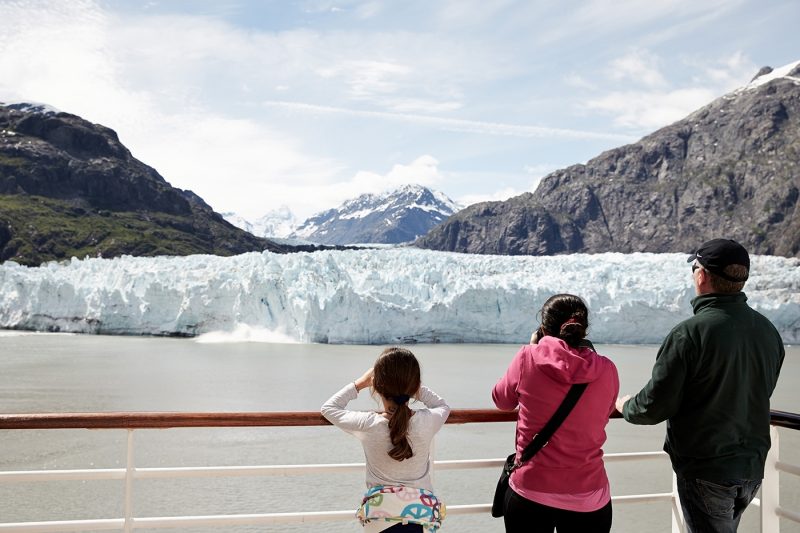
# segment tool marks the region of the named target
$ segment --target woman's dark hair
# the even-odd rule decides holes
[[[411,351],[397,347],[392,347],[384,350],[378,358],[374,366],[373,387],[383,398],[390,400],[397,406],[391,413],[388,423],[392,448],[389,452],[389,456],[398,461],[413,457],[413,452],[407,434],[412,413],[408,405],[408,400],[418,393],[421,383],[419,363]]]
[[[562,338],[570,347],[577,348],[581,340],[585,338],[588,327],[588,311],[586,305],[580,297],[569,294],[556,294],[548,299],[543,305],[539,313],[541,317],[541,334]]]

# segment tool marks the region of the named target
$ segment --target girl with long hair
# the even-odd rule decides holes
[[[518,461],[524,449],[547,422],[564,399],[573,384],[588,384],[572,410],[547,443],[537,454],[513,471],[505,497],[503,518],[507,532],[544,533],[605,533],[611,529],[612,514],[609,483],[602,458],[602,447],[606,439],[605,427],[614,408],[620,385],[617,370],[611,360],[596,353],[585,337],[588,326],[588,311],[582,299],[571,294],[557,294],[547,300],[540,311],[541,325],[533,334],[529,345],[522,347],[512,361],[506,373],[493,388],[492,397],[497,407],[503,410],[519,409],[515,441]]]
[[[357,514],[366,532],[411,532],[436,531],[444,517],[444,506],[433,493],[430,454],[431,442],[448,417],[450,409],[444,400],[421,383],[420,366],[414,354],[405,348],[392,347],[384,350],[371,368],[353,382],[349,383],[327,401],[321,408],[322,415],[333,424],[358,438],[362,445],[366,460],[366,481],[367,489]],[[361,390],[371,387],[381,402],[382,409],[377,412],[347,410],[347,404],[356,398]],[[412,410],[408,404],[412,399],[421,402],[426,408]]]

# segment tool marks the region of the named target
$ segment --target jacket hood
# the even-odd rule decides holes
[[[603,358],[589,347],[572,348],[564,341],[555,337],[545,336],[535,345],[527,345],[527,349],[532,356],[534,365],[546,375],[557,381],[569,384],[580,383],[589,383],[597,380],[604,368]]]

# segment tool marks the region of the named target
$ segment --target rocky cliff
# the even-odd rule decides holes
[[[414,244],[424,248],[482,254],[538,255],[580,252],[689,252],[703,240],[723,236],[741,241],[752,253],[788,256],[800,256],[800,62],[775,72],[765,69],[747,86],[722,97],[680,121],[659,130],[635,143],[605,152],[586,163],[553,172],[543,180],[537,190],[505,201],[472,205],[453,216]]]
[[[152,255],[184,255],[200,253],[227,255],[266,249],[281,251],[279,246],[232,226],[195,194],[172,187],[152,168],[134,158],[111,129],[47,107],[27,104],[0,105],[0,261],[11,260],[28,265],[37,265],[44,261],[87,256]]]

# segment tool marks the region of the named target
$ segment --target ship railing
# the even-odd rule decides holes
[[[321,426],[330,424],[317,412],[227,413],[60,413],[0,415],[0,430],[85,429],[127,429],[126,468],[106,468],[24,471],[0,471],[0,483],[17,483],[76,480],[82,481],[105,480],[124,480],[124,516],[117,518],[0,523],[0,532],[18,532],[133,531],[137,529],[155,529],[304,523],[354,520],[354,510],[192,516],[134,516],[134,480],[145,479],[256,476],[364,471],[364,463],[344,464],[280,465],[156,468],[137,467],[134,463],[134,432],[140,429]],[[800,513],[780,507],[780,473],[800,476],[800,466],[780,461],[780,439],[777,427],[800,430],[800,414],[772,410],[771,448],[767,457],[761,495],[752,504],[760,508],[761,533],[779,533],[780,517],[800,524]],[[612,496],[613,505],[648,502],[669,502],[672,510],[672,533],[683,533],[684,525],[673,474],[672,492]],[[516,413],[485,409],[461,409],[452,411],[447,423],[456,424],[516,421]],[[434,460],[434,471],[461,469],[491,468],[499,472],[504,458],[460,460]],[[661,451],[650,452],[612,453],[603,456],[606,463],[648,460],[663,460],[667,455]],[[490,513],[491,503],[466,505],[448,504],[446,513],[453,515]]]

